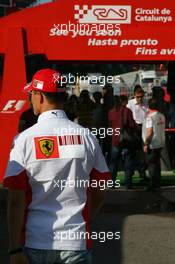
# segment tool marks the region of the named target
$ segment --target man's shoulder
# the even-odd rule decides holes
[[[132,114],[132,110],[126,106],[123,106],[120,110],[121,113],[123,110],[125,115],[129,115]]]
[[[74,122],[70,120],[68,120],[67,125],[68,128],[72,130],[70,130],[72,134],[73,133],[78,134],[84,133],[85,135],[90,133],[90,132],[89,128],[84,127],[79,124]]]
[[[129,108],[135,105],[135,98],[133,98],[129,100],[128,101],[127,107],[129,107]]]
[[[69,128],[68,134],[77,134],[82,136],[88,140],[88,139],[94,141],[96,141],[97,140],[95,136],[90,129],[82,126],[76,123],[69,120],[68,125],[68,130]]]
[[[128,104],[133,104],[135,102],[135,98],[132,98],[128,100]]]
[[[158,111],[157,114],[157,118],[163,120],[165,120],[165,115],[162,113]]]
[[[164,117],[164,114],[158,111],[153,111],[155,112],[148,113],[148,116],[160,117]]]
[[[148,102],[145,98],[142,103],[142,107],[145,107],[143,108],[148,109]]]
[[[157,112],[159,116],[165,117],[166,116],[162,113],[158,111],[159,112]]]
[[[108,114],[110,116],[114,114],[115,112],[116,114],[116,108],[114,108],[110,110]]]
[[[26,139],[32,135],[35,135],[33,134],[37,131],[39,131],[38,129],[38,125],[37,123],[35,124],[29,128],[27,129],[26,129],[17,135],[15,138],[16,141],[19,142],[25,141]]]

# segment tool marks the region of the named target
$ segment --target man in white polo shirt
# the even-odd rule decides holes
[[[61,110],[66,96],[65,88],[61,86],[61,74],[51,69],[44,69],[39,71],[34,75],[31,83],[26,88],[31,94],[31,99],[35,115],[39,115],[38,121],[35,125],[18,135],[14,141],[9,160],[4,181],[4,186],[9,188],[8,208],[9,250],[11,264],[53,264],[66,263],[73,264],[77,263],[82,264],[90,264],[92,242],[90,238],[82,235],[90,232],[89,224],[95,213],[101,206],[104,194],[99,188],[98,184],[100,180],[107,181],[110,177],[108,169],[100,148],[97,141],[93,135],[68,119],[64,111]],[[91,183],[92,180],[97,182],[97,188],[92,188]],[[26,248],[23,254],[23,244]],[[93,203],[89,202],[92,198]]]
[[[147,166],[150,178],[150,184],[149,188],[153,190],[160,189],[161,171],[160,159],[161,151],[165,144],[165,118],[163,114],[158,111],[158,107],[157,104],[156,99],[150,99],[149,102],[149,111],[144,121],[142,129],[142,136],[144,143],[144,153],[146,154]]]

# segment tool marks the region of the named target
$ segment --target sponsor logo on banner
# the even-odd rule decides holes
[[[108,23],[114,24],[112,23],[119,24],[131,24],[131,6],[119,5],[121,6],[105,5],[93,5],[90,7],[87,5],[83,5],[81,8],[79,5],[75,5],[74,8],[75,11],[74,18],[80,22],[78,23],[105,23],[110,24]]]

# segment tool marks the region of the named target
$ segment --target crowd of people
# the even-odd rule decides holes
[[[121,160],[123,160],[123,169],[125,173],[124,182],[127,189],[133,189],[132,180],[135,170],[138,170],[139,174],[143,183],[147,189],[160,189],[160,183],[161,172],[160,163],[160,153],[165,144],[165,117],[159,110],[159,106],[155,98],[150,99],[147,103],[144,99],[144,91],[140,85],[136,85],[134,91],[133,98],[128,101],[127,95],[115,96],[113,94],[113,88],[107,84],[103,89],[102,93],[98,92],[94,93],[91,100],[88,90],[83,90],[80,94],[79,98],[73,95],[69,98],[65,108],[67,114],[70,119],[77,122],[84,127],[91,129],[96,127],[99,131],[102,127],[106,129],[111,128],[113,132],[111,136],[107,132],[105,138],[101,138],[99,133],[97,137],[110,169],[114,183],[113,188],[115,188],[115,183],[117,172],[121,166]],[[120,137],[119,133],[115,133],[116,129],[122,129],[124,126],[131,134],[135,133],[137,137],[137,143],[132,146],[122,146],[120,143]],[[146,174],[147,169],[149,173],[149,178]]]
[[[78,98],[75,94],[68,96],[64,108],[65,112],[70,120],[92,131],[95,128],[97,132],[96,136],[102,149],[104,155],[111,172],[113,181],[114,183],[113,188],[115,188],[115,182],[118,170],[124,170],[125,173],[124,182],[127,189],[133,188],[132,177],[137,169],[141,182],[145,185],[147,189],[155,189],[160,188],[160,153],[165,144],[165,124],[163,114],[161,116],[162,107],[154,97],[147,102],[144,98],[144,91],[140,85],[136,85],[133,94],[133,96],[129,101],[127,96],[125,95],[118,96],[114,95],[112,86],[107,84],[103,87],[102,92],[94,92],[91,96],[88,90],[82,90]],[[115,131],[119,131],[125,128],[128,130],[131,135],[134,133],[138,140],[131,146],[122,146],[120,143],[120,133],[115,133]],[[19,131],[23,130],[22,126],[25,128],[24,124],[31,126],[31,122],[27,123],[24,119],[25,114],[23,113],[20,120]],[[102,128],[107,131],[102,138],[101,132]],[[154,146],[154,140],[159,141],[158,145]],[[162,118],[162,123],[157,121],[156,118]],[[153,118],[151,113],[155,113],[156,119]],[[112,129],[112,133],[108,133],[108,128]],[[147,169],[149,173],[149,178],[146,174]],[[172,116],[174,111],[169,111]],[[34,118],[34,123],[36,122],[36,118]]]

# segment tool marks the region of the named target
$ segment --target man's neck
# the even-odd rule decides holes
[[[41,108],[41,113],[48,111],[55,110],[63,110],[63,105],[53,104],[52,105],[50,104],[48,105],[43,106],[42,110]]]

